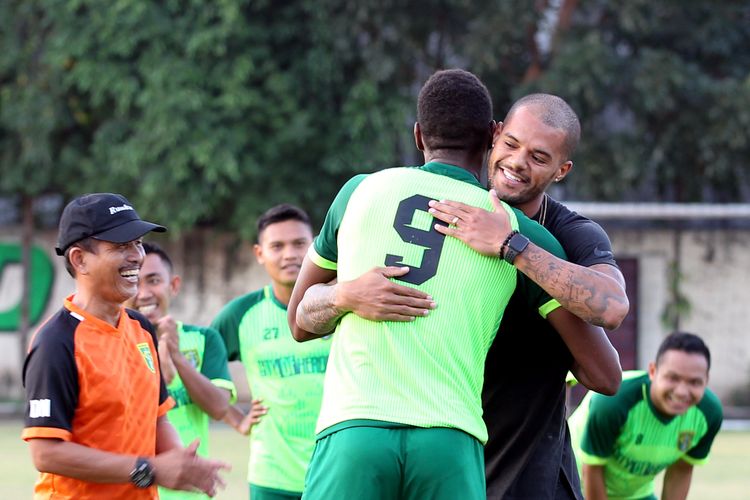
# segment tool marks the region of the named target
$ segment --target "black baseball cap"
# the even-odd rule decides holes
[[[141,220],[137,213],[128,200],[120,194],[106,193],[94,193],[83,195],[72,200],[63,210],[59,224],[56,253],[62,256],[71,245],[83,239],[90,237],[100,240],[117,243],[124,243],[138,239],[150,231],[165,232],[165,227],[149,222]]]

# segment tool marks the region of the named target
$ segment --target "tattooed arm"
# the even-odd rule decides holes
[[[296,317],[298,325],[305,330],[320,335],[328,334],[335,328],[338,321],[342,316],[350,312],[365,319],[376,321],[399,321],[404,322],[413,321],[416,317],[425,316],[436,306],[431,297],[422,291],[395,283],[391,279],[404,275],[409,271],[409,267],[375,267],[355,280],[328,284],[315,284],[308,289],[298,307]]]
[[[626,295],[624,278],[616,267],[605,264],[597,264],[587,267],[564,261],[530,242],[524,252],[515,259],[514,265],[560,303],[565,308],[588,323],[610,329],[615,329],[621,324],[629,309],[629,303]],[[430,202],[430,213],[450,226],[434,225],[437,231],[462,241],[478,252],[490,256],[498,256],[501,244],[512,229],[507,214],[492,190],[489,197],[494,207],[493,212],[452,201]]]
[[[293,336],[298,342],[301,342],[317,338],[328,333],[328,332],[317,333],[299,324],[298,319],[298,311],[302,311],[300,304],[306,292],[317,284],[324,283],[328,283],[336,277],[336,271],[322,268],[318,266],[311,260],[308,255],[304,259],[287,308],[287,317],[289,326]]]
[[[605,264],[597,264],[590,267],[584,267],[558,258],[531,242],[526,249],[515,259],[514,264],[519,270],[539,285],[565,308],[588,323],[610,329],[615,329],[620,325],[629,309],[629,303],[625,293],[624,279],[618,268]]]

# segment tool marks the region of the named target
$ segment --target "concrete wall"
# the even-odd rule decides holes
[[[708,231],[690,230],[679,235],[679,259],[683,277],[680,287],[690,304],[690,313],[681,320],[681,329],[699,334],[704,337],[712,351],[713,359],[710,386],[724,398],[750,381],[750,331],[746,317],[750,298],[750,231]],[[255,262],[251,244],[208,231],[197,231],[177,241],[158,239],[172,255],[177,270],[183,277],[183,291],[174,305],[174,315],[186,322],[207,324],[224,304],[233,297],[261,287],[268,282],[265,273]],[[670,330],[662,324],[661,316],[669,297],[668,269],[677,256],[675,231],[669,230],[629,230],[608,228],[618,258],[630,257],[638,259],[638,365],[644,369],[653,356],[660,341]],[[0,332],[0,397],[20,396],[20,348],[14,331]],[[65,296],[73,292],[74,284],[53,252],[55,233],[47,232],[37,235],[35,243],[46,252],[54,266],[55,274],[43,318],[59,308]],[[10,263],[0,269],[0,315],[20,301],[20,265]],[[20,231],[16,228],[0,229],[0,250],[19,244]]]
[[[638,358],[640,366],[645,368],[653,358],[660,342],[671,329],[662,324],[661,316],[670,297],[668,276],[671,264],[678,259],[682,277],[679,287],[690,305],[689,313],[681,318],[679,329],[701,335],[712,351],[712,365],[709,385],[726,400],[732,391],[750,387],[750,329],[747,324],[750,300],[750,231],[736,230],[630,230],[607,228],[618,257],[638,258],[639,270]]]

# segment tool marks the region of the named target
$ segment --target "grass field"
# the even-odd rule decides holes
[[[750,498],[750,432],[722,431],[714,444],[710,461],[704,466],[696,468],[689,498],[693,500],[738,500]],[[4,500],[18,500],[30,498],[36,474],[31,462],[26,444],[20,440],[21,421],[0,421],[0,465],[0,497]],[[246,479],[247,455],[247,441],[223,424],[215,424],[211,430],[211,443],[212,453],[233,464],[233,470],[225,476],[228,482],[228,488],[217,495],[217,499],[246,499],[248,494]]]

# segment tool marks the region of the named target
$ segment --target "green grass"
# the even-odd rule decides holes
[[[709,463],[695,469],[690,495],[690,500],[736,500],[750,498],[750,472],[748,468],[750,461],[750,432],[723,431],[716,438]],[[37,473],[32,466],[27,445],[19,439],[22,424],[19,420],[0,421],[0,447],[2,459],[0,470],[0,497],[11,500],[30,498]],[[211,444],[212,454],[229,462],[233,465],[232,471],[224,476],[229,484],[226,489],[217,495],[217,499],[246,499],[248,494],[246,479],[248,446],[247,439],[238,434],[224,424],[215,424],[211,429]]]

